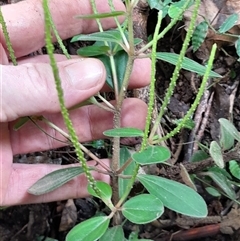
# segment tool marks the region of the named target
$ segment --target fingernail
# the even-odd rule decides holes
[[[72,63],[71,63],[65,68],[70,78],[70,80],[72,84],[76,89],[83,90],[92,88],[101,83],[102,85],[104,74],[104,68],[100,61],[99,61],[95,59],[80,59],[76,61],[76,60]]]

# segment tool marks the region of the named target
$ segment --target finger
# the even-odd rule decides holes
[[[6,5],[2,7],[3,14],[14,50],[17,57],[21,57],[37,50],[45,45],[44,36],[44,17],[42,5],[42,1],[36,0],[28,0],[12,5]],[[49,1],[49,6],[53,20],[59,33],[61,38],[64,39],[68,38],[80,33],[90,33],[98,30],[96,20],[86,20],[73,18],[78,15],[86,15],[92,13],[92,8],[89,0],[74,0],[70,1],[60,0]],[[96,2],[97,8],[99,12],[109,12],[110,8],[108,5],[108,1],[97,0]],[[115,26],[113,18],[101,20],[104,28],[111,28]],[[117,10],[124,10],[124,4],[119,0],[113,0],[113,4]],[[0,39],[4,39],[1,30]],[[3,43],[5,50],[6,48],[5,42]]]
[[[5,198],[5,194],[6,194],[8,190],[8,186],[7,183],[9,183],[10,179],[11,172],[12,166],[12,158],[13,156],[11,147],[10,142],[10,138],[8,130],[8,124],[6,123],[0,123],[0,206],[5,206],[3,205],[3,201]]]
[[[146,58],[144,59],[136,59],[134,63],[133,69],[131,74],[129,86],[129,89],[139,88],[147,86],[150,82],[150,73],[151,67],[150,69],[151,64],[150,59]],[[28,58],[24,58],[17,62],[20,64],[23,64],[31,62],[32,63],[49,63],[49,57],[46,55],[39,55],[34,57]],[[63,55],[56,54],[55,57],[57,61],[65,61],[66,57]],[[108,91],[110,90],[108,86],[104,84],[102,91]],[[79,58],[79,56],[70,56],[73,58]]]
[[[4,122],[14,120],[21,116],[26,116],[34,114],[47,112],[50,113],[58,112],[60,110],[58,97],[53,76],[52,70],[49,64],[42,63],[38,64],[32,64],[30,63],[18,66],[2,66],[2,75],[0,79],[0,88],[2,103],[2,107],[0,115],[0,121]],[[105,81],[106,74],[104,66],[99,60],[93,59],[72,59],[74,60],[63,61],[58,63],[59,73],[64,94],[65,103],[67,107],[70,107],[78,103],[79,103],[100,91]]]
[[[44,54],[45,55],[39,55],[28,57],[23,57],[18,59],[18,63],[19,65],[31,63],[49,63],[49,56]],[[58,62],[64,61],[68,60],[66,56],[61,54],[54,54],[55,60]],[[72,54],[71,59],[75,59],[80,57],[81,56],[73,55]]]
[[[27,190],[37,181],[44,176],[52,172],[57,170],[62,169],[69,167],[79,166],[79,164],[74,164],[65,166],[48,164],[29,165],[27,164],[13,164],[12,168],[12,172],[10,176],[9,182],[5,182],[4,184],[7,188],[4,197],[1,202],[0,206],[9,206],[22,204],[37,203],[43,203],[61,200],[65,200],[71,198],[81,198],[89,196],[87,189],[87,185],[88,183],[85,175],[81,175],[73,179],[59,188],[49,193],[43,195],[37,196],[28,193]],[[101,173],[93,172],[93,175],[96,180],[101,180],[108,183],[110,182],[109,176]],[[90,162],[88,163],[94,165],[96,162]],[[105,163],[109,163],[109,160],[105,160]]]
[[[71,112],[70,117],[80,141],[84,142],[96,139],[104,138],[103,131],[113,128],[113,113],[103,110],[96,106],[86,106]],[[37,128],[34,124],[29,122],[18,131],[13,131],[13,122],[9,127],[13,152],[14,154],[27,153],[35,151],[40,151],[57,148],[65,145],[67,145],[50,137]],[[133,99],[126,99],[123,104],[122,111],[121,126],[126,127],[133,127],[141,129],[144,129],[147,110],[147,105],[143,102],[141,100],[132,98]],[[38,122],[39,125],[51,136],[61,141],[67,141],[64,137],[44,123]],[[54,115],[47,115],[46,118],[66,132],[66,129],[60,114]]]
[[[146,58],[147,59],[136,59],[134,62],[134,64],[130,79],[130,87],[133,88],[139,88],[144,87],[150,84],[150,82],[151,76],[150,78],[151,72],[151,63],[150,59]]]

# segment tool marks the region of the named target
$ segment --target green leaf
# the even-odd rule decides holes
[[[137,227],[137,231],[133,231],[129,234],[128,241],[154,241],[151,239],[138,239],[139,234],[139,230],[138,229],[140,228]]]
[[[101,41],[114,42],[120,44],[122,43],[122,37],[119,31],[117,30],[107,30],[109,31],[100,32],[89,34],[81,34],[73,37],[71,41],[71,42],[82,41]]]
[[[229,162],[229,168],[231,173],[235,178],[240,179],[240,167],[237,161],[233,160],[232,160],[230,161]]]
[[[99,190],[101,194],[101,197],[98,196],[95,191],[94,191],[90,185],[88,185],[88,191],[90,195],[91,193],[91,195],[102,199],[106,205],[107,203],[108,207],[110,205],[112,206],[111,200],[112,194],[112,189],[110,185],[102,181],[96,181],[96,186]]]
[[[142,130],[135,128],[131,128],[125,127],[127,128],[118,128],[107,130],[103,132],[104,135],[110,137],[140,137],[138,136],[142,137],[144,134]]]
[[[220,173],[226,177],[227,178],[231,180],[232,178],[228,171],[225,170],[227,169],[222,169],[217,166],[213,166],[213,167],[208,168],[208,171]]]
[[[238,131],[234,125],[228,120],[223,118],[221,118],[217,121],[219,121],[221,126],[223,126],[228,133],[236,140],[239,142],[240,142],[240,135]]]
[[[220,144],[223,150],[223,151],[228,150],[233,147],[234,143],[234,139],[233,135],[231,135],[224,125],[221,124],[221,121],[220,124]]]
[[[136,241],[138,238],[139,231],[137,227],[137,230],[132,231],[129,235],[128,240],[129,241]]]
[[[204,22],[199,23],[196,27],[193,33],[192,40],[193,50],[194,52],[201,46],[205,39],[207,35],[208,29],[208,23],[206,21],[202,21]]]
[[[91,14],[87,15],[81,15],[75,16],[75,18],[88,19],[100,19],[104,18],[115,17],[123,15],[125,15],[125,12],[123,11],[112,11],[114,12],[104,13]]]
[[[148,0],[148,3],[151,9],[156,8],[154,9],[161,10],[162,10],[164,6],[164,3],[162,1],[156,0]]]
[[[166,161],[171,157],[171,153],[168,148],[161,146],[148,146],[146,149],[141,152],[137,152],[132,155],[133,160],[139,164],[144,165],[150,164],[161,163]]]
[[[218,32],[221,33],[225,33],[233,27],[237,22],[239,17],[237,13],[233,13],[235,14],[230,15],[223,23],[219,28]]]
[[[239,36],[236,42],[235,41],[235,46],[238,57],[239,57],[238,61],[240,61],[239,59],[240,59],[240,39]]]
[[[89,98],[84,101],[81,102],[73,106],[68,109],[69,111],[72,110],[82,107],[88,105],[94,104],[98,104],[98,103],[97,99],[93,96]]]
[[[234,200],[236,199],[236,195],[233,189],[232,189],[230,181],[227,178],[227,177],[216,168],[214,169],[212,168],[208,170],[210,171],[204,173],[204,175],[206,175],[212,178],[212,179],[229,197]]]
[[[164,1],[154,0],[148,0],[148,3],[151,9],[156,9],[160,11],[161,9],[162,13],[162,18],[163,18],[167,15],[169,7],[169,3],[173,2],[170,0],[166,0],[163,2]]]
[[[168,179],[156,176],[140,174],[137,177],[140,182],[142,183],[149,193],[155,196],[160,199],[165,206],[170,209],[182,214],[195,217],[206,217],[207,213],[207,206],[205,202],[201,196],[191,188],[187,186],[172,180],[168,180]]]
[[[131,155],[129,151],[126,147],[120,149],[120,162],[119,164],[121,168],[130,157],[131,159]],[[119,196],[122,197],[126,190],[128,183],[131,180],[119,177],[118,179],[119,191]],[[123,170],[122,174],[125,175],[132,175],[133,171],[134,170],[136,165],[134,161],[133,161]]]
[[[168,10],[168,15],[171,16],[169,17],[173,19],[178,17],[179,19],[179,20],[183,17],[181,16],[180,18],[179,13],[181,12],[181,8],[176,4],[172,3],[174,4],[171,4]]]
[[[122,86],[123,81],[125,74],[127,65],[129,57],[127,53],[124,51],[118,51],[114,56],[114,62],[115,62],[118,84],[119,90]],[[107,82],[109,85],[108,81]],[[111,82],[112,84],[112,81]]]
[[[211,195],[215,197],[221,197],[221,193],[217,192],[219,191],[212,187],[206,187],[206,191]]]
[[[107,199],[111,199],[112,195],[112,189],[110,185],[102,181],[96,181],[96,187],[100,190],[101,194],[101,198]],[[89,184],[88,186],[88,190],[89,194],[91,194],[93,196],[100,198],[95,192]]]
[[[129,220],[134,223],[139,224],[143,224],[148,223],[160,217],[163,213],[164,209],[163,204],[159,199],[154,196],[150,194],[141,194],[130,199],[123,204],[122,209],[122,214]]]
[[[184,57],[182,65],[182,68],[189,71],[194,72],[200,75],[204,75],[206,70],[206,67],[186,57]],[[174,53],[164,52],[157,52],[156,54],[157,59],[165,61],[174,65],[176,65],[179,55]],[[209,77],[212,77],[221,78],[222,76],[213,71],[210,71],[210,73]]]
[[[176,18],[181,16],[179,16],[180,11],[181,13],[186,2],[186,0],[180,0],[182,1],[178,1],[171,4],[168,11],[168,15],[172,18]],[[187,7],[188,9],[193,3],[193,1],[190,1]]]
[[[84,173],[82,167],[70,167],[68,168],[60,169],[50,173],[40,179],[35,183],[28,189],[28,193],[30,193],[34,195],[41,195],[52,191],[60,187],[64,184],[71,180],[77,176],[83,173]]]
[[[217,142],[216,141],[212,141],[210,144],[210,147],[209,152],[216,165],[220,167],[220,168],[224,168],[225,165],[224,164],[223,156],[222,155],[221,148]]]
[[[187,119],[185,122],[184,120],[183,127],[184,128],[192,130],[194,128],[195,124],[195,122],[191,119]],[[174,122],[177,126],[178,125],[182,122],[183,118],[179,118],[181,119],[173,120],[173,124]]]
[[[96,149],[104,149],[105,147],[105,141],[102,139],[98,139],[100,140],[96,140],[92,141],[91,146]]]
[[[197,151],[191,156],[190,161],[191,162],[198,162],[206,159],[209,158],[209,155],[205,152],[203,150],[199,150]]]
[[[114,55],[114,62],[115,62],[118,85],[119,89],[121,88],[125,73],[128,60],[128,54],[124,51],[119,51],[115,54]],[[107,74],[106,83],[113,89],[112,71],[111,68],[110,60],[109,56],[105,55],[101,55],[96,58],[100,59],[102,61],[105,67]]]
[[[107,55],[111,55],[110,54],[114,55],[119,51],[123,50],[123,48],[117,43],[111,42],[107,42],[107,47],[109,47],[109,51],[110,50],[108,54],[107,52]],[[101,41],[97,41],[91,46],[101,47],[106,46],[106,42]],[[102,53],[104,54],[106,55],[106,53]],[[127,36],[127,34],[124,35]]]
[[[77,50],[77,54],[84,57],[89,57],[96,56],[104,54],[108,54],[106,53],[111,49],[107,46],[96,46],[92,45],[94,46],[89,46],[83,47]]]
[[[139,38],[134,38],[134,46],[135,46],[141,43],[142,41],[143,43],[143,40]]]
[[[77,225],[72,229],[70,231],[67,235],[66,237],[66,241],[94,241],[99,239],[106,231],[109,225],[110,219],[106,216],[99,216],[101,217],[97,217],[91,218]]]
[[[125,241],[124,234],[122,226],[118,225],[108,229],[107,230],[104,234],[100,239],[99,241],[124,241],[124,239]]]

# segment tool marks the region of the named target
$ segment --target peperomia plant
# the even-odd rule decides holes
[[[56,171],[45,176],[31,187],[28,192],[34,195],[40,195],[54,190],[78,175],[86,175],[89,184],[88,188],[89,194],[101,199],[108,206],[108,211],[103,215],[91,218],[75,226],[67,235],[66,241],[87,240],[106,240],[110,237],[114,240],[125,240],[122,226],[124,218],[136,224],[142,224],[150,222],[160,217],[163,213],[165,207],[185,215],[196,217],[205,217],[207,213],[207,207],[202,197],[190,187],[168,179],[140,172],[140,166],[166,162],[171,156],[169,149],[158,144],[163,140],[170,138],[180,131],[188,120],[193,114],[205,89],[208,77],[221,77],[211,70],[216,49],[214,44],[207,67],[202,66],[191,60],[184,57],[192,35],[198,11],[200,0],[179,1],[171,5],[167,11],[171,19],[170,24],[159,33],[164,12],[160,9],[158,19],[153,38],[149,43],[139,49],[134,47],[142,41],[134,37],[133,24],[133,9],[138,4],[139,0],[125,0],[126,12],[119,12],[115,10],[111,0],[108,1],[112,12],[102,14],[97,12],[95,1],[91,0],[93,14],[84,16],[78,16],[79,18],[96,19],[99,27],[99,32],[86,35],[80,35],[73,37],[72,41],[95,41],[94,45],[78,49],[78,55],[98,58],[104,63],[107,73],[106,82],[114,92],[117,104],[112,104],[100,94],[91,97],[85,104],[93,104],[113,113],[113,129],[104,131],[104,135],[113,139],[112,162],[110,168],[105,165],[79,142],[73,126],[69,117],[69,112],[64,103],[63,93],[56,63],[53,53],[53,45],[51,41],[51,29],[57,37],[58,41],[61,41],[54,26],[48,6],[48,0],[43,0],[46,34],[46,46],[54,76],[62,114],[68,131],[68,135],[43,117],[40,118],[67,137],[75,148],[78,159],[81,165],[77,167]],[[135,58],[151,58],[152,63],[150,91],[145,131],[133,128],[122,128],[120,122],[122,105],[129,82]],[[162,137],[157,136],[156,131],[173,92],[181,67],[204,76],[196,98],[188,112],[174,130]],[[194,7],[191,21],[181,51],[179,55],[175,54],[157,52],[157,42],[181,19],[184,12],[193,3]],[[155,88],[155,65],[157,58],[176,65],[172,78],[161,108],[152,128],[151,127]],[[83,154],[84,152],[101,165],[112,180],[112,185],[100,181],[96,181],[91,174],[91,170],[100,171],[96,166],[89,168]],[[142,137],[141,148],[134,152],[125,147],[120,148],[120,141],[121,137]],[[115,19],[117,28],[113,30],[103,31],[100,19],[110,17]],[[129,194],[136,181],[140,182],[146,189],[146,193],[130,197]],[[127,18],[121,26],[116,17],[123,15]],[[151,48],[151,54],[144,54],[147,48]]]

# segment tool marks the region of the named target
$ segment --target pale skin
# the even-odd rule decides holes
[[[1,71],[0,82],[0,205],[4,206],[55,201],[71,198],[84,197],[88,195],[86,188],[87,182],[83,174],[53,192],[39,196],[30,195],[27,191],[30,186],[43,176],[51,172],[65,167],[59,165],[43,164],[30,165],[26,164],[12,164],[13,155],[51,149],[65,145],[45,135],[30,122],[18,131],[13,131],[13,126],[20,117],[31,115],[43,115],[59,127],[65,130],[58,103],[58,99],[50,66],[48,62],[48,56],[20,58],[44,46],[44,25],[42,5],[42,0],[27,0],[16,4],[3,6],[2,10],[15,53],[18,59],[19,66],[12,66],[9,60],[4,38],[0,30],[0,38]],[[88,98],[101,90],[106,90],[105,82],[106,72],[101,62],[95,59],[83,59],[75,56],[70,61],[61,55],[56,55],[67,107],[70,107]],[[74,19],[73,16],[91,13],[90,0],[74,0],[70,1],[60,0],[50,0],[50,7],[53,18],[62,39],[66,39],[80,33],[90,33],[98,30],[95,21]],[[112,114],[95,106],[87,106],[71,112],[71,118],[79,138],[82,142],[102,138],[104,130],[112,128]],[[132,98],[124,101],[122,112],[122,126],[129,126],[144,129],[147,106],[140,100]],[[150,61],[146,59],[136,60],[130,81],[130,87],[135,88],[148,85],[150,77]],[[109,12],[107,1],[97,0],[98,12]],[[109,182],[109,176],[96,172],[92,174],[97,179]],[[45,130],[51,135],[59,139],[64,140],[62,136],[45,125]],[[113,20],[108,19],[102,22],[105,29],[115,27]],[[124,6],[120,0],[113,0],[116,10],[124,10]],[[106,159],[105,164],[111,161]]]

